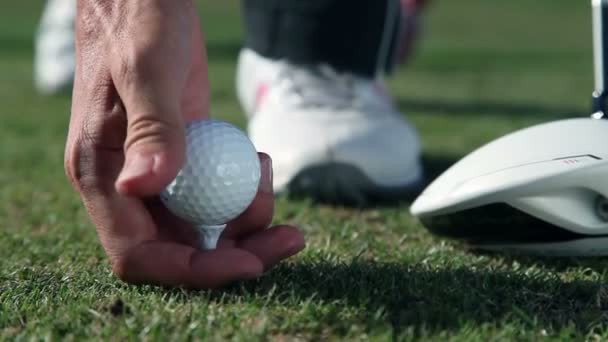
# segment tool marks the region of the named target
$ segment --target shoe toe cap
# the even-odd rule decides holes
[[[394,115],[379,115],[375,117],[358,113],[332,113],[332,115],[313,115],[309,112],[292,112],[288,114],[269,115],[269,113],[260,113],[249,121],[249,134],[258,150],[267,153],[273,158],[275,189],[280,191],[299,173],[308,168],[335,163],[354,166],[380,187],[401,186],[421,181],[422,169],[420,162],[420,144],[418,134],[405,118]]]

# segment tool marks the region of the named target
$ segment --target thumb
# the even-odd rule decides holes
[[[130,112],[127,105],[127,131],[125,143],[125,161],[115,185],[118,192],[124,195],[137,196],[148,196],[158,194],[169,183],[175,178],[185,159],[185,128],[179,105],[171,106],[161,103],[156,103],[147,96],[146,106],[149,110],[141,111],[142,107],[137,105],[137,99],[130,99],[136,101]]]

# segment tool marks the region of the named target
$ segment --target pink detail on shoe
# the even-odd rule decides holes
[[[390,95],[388,90],[384,83],[377,81],[376,80],[373,84],[372,88],[373,90],[378,96],[380,98],[388,105],[390,106],[394,105],[393,100],[393,99]]]
[[[380,82],[374,82],[373,84],[373,88],[377,95],[378,95],[384,98],[388,98],[388,93],[386,87]]]
[[[268,93],[269,88],[269,84],[264,82],[262,84],[261,82],[257,88],[254,104],[253,108],[253,112],[256,112],[258,108],[261,104],[265,98]]]

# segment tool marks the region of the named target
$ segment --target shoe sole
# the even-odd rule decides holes
[[[340,163],[331,163],[308,168],[301,171],[288,183],[286,191],[288,196],[296,198],[306,197],[318,202],[361,207],[377,204],[396,204],[400,202],[413,200],[422,190],[424,185],[423,179],[405,185],[389,186],[382,186],[375,183],[358,168],[352,165]]]

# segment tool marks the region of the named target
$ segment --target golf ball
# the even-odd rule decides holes
[[[160,197],[165,206],[176,215],[199,226],[215,226],[225,224],[239,215],[251,204],[257,192],[260,179],[260,163],[256,149],[244,132],[229,123],[212,119],[195,121],[186,126],[186,161],[174,180],[165,188]]]

